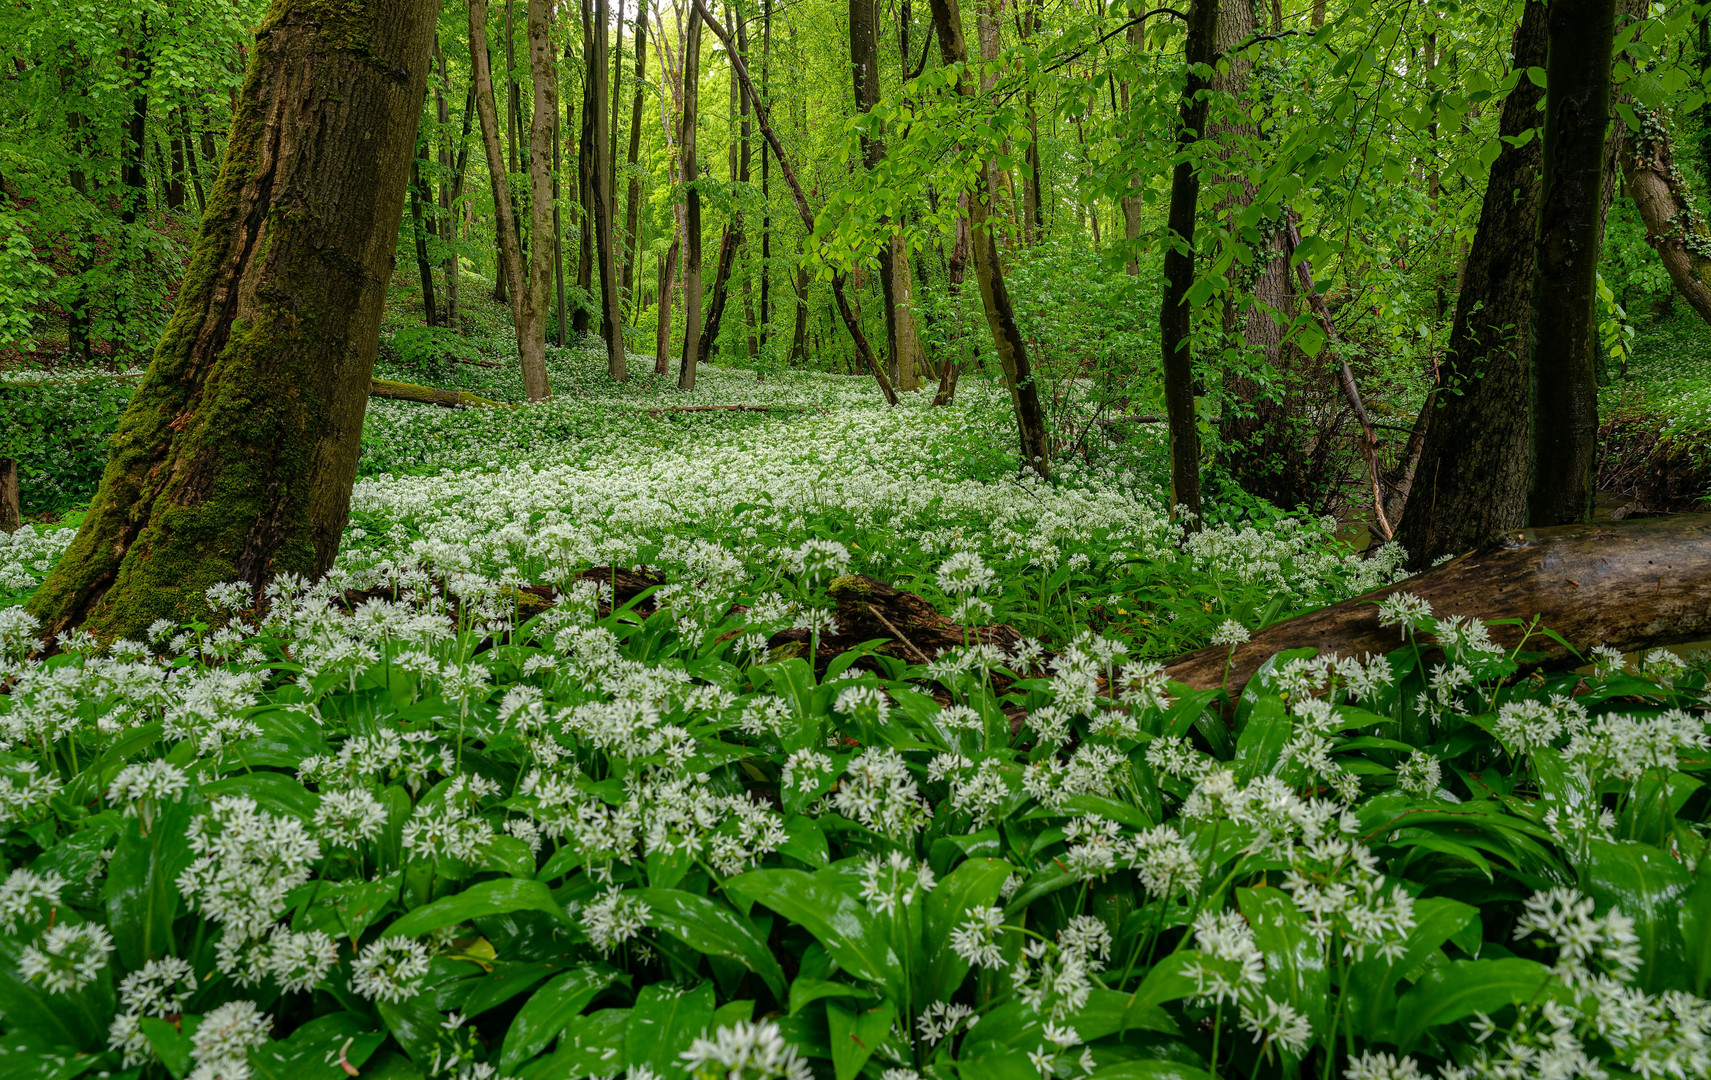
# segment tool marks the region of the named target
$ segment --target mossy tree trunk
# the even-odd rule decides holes
[[[203,610],[203,592],[215,583],[242,579],[257,586],[280,572],[317,576],[332,564],[347,517],[385,296],[416,139],[438,4],[427,0],[275,0],[260,28],[231,126],[227,150],[170,323],[115,437],[102,483],[76,539],[29,604],[51,634],[82,624],[102,638],[139,634],[156,618],[180,619]]]

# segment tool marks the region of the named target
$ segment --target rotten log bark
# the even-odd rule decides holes
[[[515,406],[485,398],[463,390],[442,388],[377,379],[373,379],[369,397],[434,405],[450,408],[474,407],[511,408]]]
[[[1236,697],[1263,661],[1284,649],[1311,647],[1346,654],[1385,653],[1400,646],[1397,628],[1379,626],[1377,602],[1402,591],[1427,599],[1437,616],[1456,614],[1488,620],[1514,618],[1529,624],[1534,618],[1583,650],[1601,643],[1627,652],[1711,638],[1711,514],[1693,514],[1609,524],[1575,525],[1513,530],[1486,546],[1415,578],[1264,628],[1233,652],[1217,645],[1178,658],[1165,668],[1169,678],[1199,688],[1225,687]],[[1527,651],[1548,653],[1546,666],[1563,667],[1582,662],[1549,638],[1536,634],[1527,640]],[[1509,649],[1519,642],[1523,627],[1492,627],[1492,640]]]

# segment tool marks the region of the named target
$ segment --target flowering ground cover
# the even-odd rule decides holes
[[[372,402],[346,545],[324,581],[275,580],[260,611],[242,587],[211,589],[205,618],[105,648],[74,632],[40,660],[36,624],[19,606],[0,608],[0,1010],[5,1076],[278,1077],[1116,1078],[1702,1076],[1711,1071],[1711,870],[1705,869],[1706,671],[1663,651],[1638,659],[1598,653],[1581,673],[1528,673],[1472,620],[1437,618],[1406,596],[1383,608],[1398,645],[1388,656],[1279,655],[1234,703],[1167,680],[1156,660],[1397,579],[1397,552],[1339,549],[1327,523],[1232,513],[1180,544],[1163,514],[1152,445],[1065,463],[1054,486],[1016,477],[1003,396],[969,378],[955,410],[879,406],[866,379],[705,369],[695,395],[605,381],[595,354],[557,353],[554,403],[521,410],[447,410]],[[833,582],[859,572],[922,595],[958,624],[1008,623],[1021,639],[905,659],[865,647],[813,666],[779,637],[834,633]],[[21,600],[72,532],[27,528],[0,543],[0,589]],[[665,584],[614,600],[610,567],[645,568]],[[503,372],[479,389],[508,397]]]

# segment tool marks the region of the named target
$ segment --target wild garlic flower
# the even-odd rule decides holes
[[[1431,603],[1411,593],[1396,591],[1379,604],[1379,621],[1381,626],[1399,626],[1402,630],[1402,636],[1406,637],[1408,632],[1423,628],[1432,614]]]
[[[1168,899],[1180,893],[1192,894],[1199,888],[1202,877],[1202,866],[1187,839],[1168,825],[1159,825],[1147,830],[1128,834],[1123,860],[1136,871],[1143,888],[1158,899]]]
[[[1601,972],[1625,983],[1637,972],[1640,962],[1639,941],[1633,921],[1614,906],[1601,916],[1597,915],[1593,900],[1570,888],[1558,887],[1535,893],[1525,901],[1523,914],[1517,919],[1515,935],[1518,940],[1537,934],[1547,945],[1559,949],[1555,971],[1571,984],[1585,982]]]
[[[954,1034],[959,1026],[974,1027],[980,1018],[971,1007],[962,1004],[936,1001],[924,1008],[917,1017],[917,1027],[922,1037],[929,1045],[938,1043]]]
[[[41,874],[29,869],[20,867],[12,870],[0,887],[0,928],[8,934],[16,934],[19,929],[47,919],[51,911],[59,905],[66,882],[58,874],[51,871]]]
[[[1240,1004],[1239,1014],[1241,1026],[1253,1034],[1255,1043],[1268,1042],[1278,1047],[1283,1053],[1295,1056],[1303,1055],[1313,1041],[1312,1022],[1287,1003],[1280,1002],[1266,994],[1257,993],[1251,1005],[1246,1000]]]
[[[1424,1072],[1413,1057],[1406,1055],[1393,1055],[1387,1052],[1369,1050],[1349,1059],[1346,1064],[1344,1074],[1346,1080],[1426,1080],[1430,1074]]]
[[[1004,926],[1004,912],[996,906],[970,910],[967,918],[952,931],[949,940],[952,951],[975,968],[1000,969],[1008,965],[996,937]]]
[[[1212,646],[1221,646],[1233,648],[1249,641],[1251,636],[1247,628],[1236,620],[1226,619],[1214,632],[1207,643]]]
[[[863,751],[850,761],[838,790],[827,796],[826,802],[833,810],[893,839],[913,834],[923,828],[932,817],[932,809],[921,795],[904,759],[896,750],[874,746]]]
[[[937,582],[939,589],[948,595],[960,597],[989,590],[997,583],[997,574],[986,566],[979,554],[973,551],[958,551],[941,563],[937,572]]]
[[[603,894],[583,907],[580,914],[581,925],[593,946],[604,955],[608,955],[624,943],[636,937],[646,926],[646,921],[652,912],[649,904],[613,885]]]
[[[861,897],[873,910],[892,916],[901,908],[906,908],[919,896],[932,890],[936,883],[935,875],[925,862],[916,863],[900,851],[892,851],[884,858],[873,856],[866,859],[862,866]]]
[[[157,1060],[158,1056],[140,1027],[139,1020],[145,1017],[157,1019],[183,1013],[196,988],[193,966],[184,960],[171,956],[145,962],[143,967],[125,976],[119,984],[119,1010],[109,1027],[109,1046],[123,1054],[125,1068],[134,1068]]]
[[[405,937],[382,937],[365,946],[351,965],[350,988],[360,996],[385,1003],[401,1002],[415,996],[421,989],[429,969],[430,957],[428,947],[413,939]]]
[[[711,1038],[697,1037],[682,1056],[692,1080],[812,1080],[813,1072],[794,1046],[786,1041],[777,1025],[769,1021],[758,1023],[742,1021],[732,1026],[719,1028]]]
[[[331,847],[351,849],[378,836],[387,821],[387,810],[366,788],[354,787],[324,792],[313,816],[313,824],[318,837]]]
[[[1438,790],[1441,783],[1442,770],[1438,759],[1426,751],[1416,750],[1396,768],[1396,785],[1400,790],[1419,796],[1427,796]]]
[[[50,993],[59,994],[76,992],[93,981],[106,966],[115,946],[106,928],[87,923],[73,925],[62,922],[48,928],[19,955],[18,969],[27,981],[37,983]]]
[[[320,849],[296,818],[277,817],[257,809],[255,801],[246,797],[219,797],[211,802],[209,812],[193,820],[188,837],[190,849],[197,857],[177,878],[178,887],[187,900],[212,920],[222,924],[232,941],[261,938],[270,932],[289,892],[311,877],[311,864],[320,857]]]
[[[494,838],[493,826],[487,819],[473,815],[464,801],[448,798],[418,805],[403,826],[402,843],[405,851],[424,859],[448,858],[471,862],[478,861]]]
[[[250,1074],[248,1052],[268,1044],[273,1019],[259,1011],[253,1002],[239,1000],[218,1006],[203,1017],[193,1036],[191,1056],[196,1066],[189,1075],[192,1080],[247,1080]]]

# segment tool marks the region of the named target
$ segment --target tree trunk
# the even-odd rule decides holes
[[[1196,523],[1202,511],[1199,472],[1199,441],[1195,399],[1189,294],[1194,278],[1194,234],[1200,183],[1194,163],[1184,158],[1175,164],[1169,208],[1167,245],[1163,268],[1164,285],[1160,322],[1165,403],[1168,418],[1171,468],[1171,512],[1184,507]],[[1214,61],[1219,0],[1191,0],[1184,57],[1189,69],[1181,97],[1177,157],[1185,158],[1204,133],[1209,109],[1205,95],[1210,83],[1199,71]]]
[[[641,188],[640,176],[637,170],[641,140],[646,72],[648,11],[645,3],[639,3],[635,37],[636,60],[632,109],[627,158],[627,172],[625,230],[626,255],[624,260],[622,285],[624,296],[634,297],[636,264],[640,249],[639,219]],[[633,307],[639,319],[640,304]]]
[[[988,223],[989,168],[978,172],[968,204],[972,258],[987,320],[1017,416],[1021,463],[1043,477],[1049,476],[1050,447],[1037,387],[1024,340],[1017,326],[1000,265],[996,238]],[[931,6],[942,59],[946,66],[967,65],[967,52],[957,0],[932,0]],[[972,98],[978,90],[965,73],[958,81],[959,93]]]
[[[1403,643],[1397,627],[1380,627],[1377,601],[1401,592],[1427,600],[1435,616],[1461,615],[1486,620],[1513,619],[1516,625],[1491,626],[1491,638],[1506,650],[1517,647],[1534,618],[1580,650],[1601,644],[1627,652],[1705,640],[1711,631],[1711,514],[1687,514],[1600,525],[1582,524],[1508,531],[1487,545],[1415,578],[1264,628],[1234,650],[1218,645],[1185,655],[1167,665],[1167,677],[1197,688],[1226,687],[1235,699],[1262,662],[1285,649],[1312,647],[1346,656],[1387,653]],[[1574,667],[1586,661],[1536,631],[1525,638],[1527,651],[1547,653],[1547,667]]]
[[[180,620],[204,614],[208,586],[237,579],[257,587],[280,572],[316,577],[330,568],[346,523],[374,357],[424,93],[437,5],[426,0],[368,0],[332,8],[299,0],[276,0],[256,39],[230,130],[227,151],[171,321],[115,436],[102,483],[76,538],[29,604],[50,635],[81,624],[103,639],[140,635],[155,618]]]
[[[770,296],[771,266],[771,240],[769,147],[763,139],[761,147],[761,179],[762,221],[760,264],[759,311],[759,345],[764,350],[769,337],[771,313]],[[762,46],[761,88],[763,93],[769,93],[771,0],[762,0],[763,39]]]
[[[1528,366],[1535,227],[1538,220],[1539,139],[1515,143],[1534,126],[1543,90],[1523,75],[1505,100],[1499,122],[1500,150],[1490,169],[1479,222],[1465,261],[1452,326],[1440,372],[1441,388],[1397,537],[1416,570],[1444,557],[1469,551],[1489,537],[1519,527],[1525,519],[1528,466]],[[1512,42],[1513,66],[1520,71],[1544,66],[1548,45],[1546,4],[1527,3]]]
[[[430,327],[438,325],[434,279],[427,246],[427,236],[422,209],[423,184],[420,166],[426,152],[425,140],[419,140],[416,153],[412,161],[409,192],[409,198],[414,245],[426,325]]]
[[[701,203],[698,185],[699,169],[696,153],[702,16],[697,5],[688,13],[688,26],[683,65],[683,108],[680,143],[682,181],[686,188],[686,208],[684,228],[684,337],[678,377],[679,389],[693,390],[702,333],[702,280]]]
[[[16,532],[21,526],[21,509],[17,463],[14,458],[0,458],[0,532],[11,533]]]
[[[755,111],[755,119],[777,158],[792,195],[805,232],[811,235],[814,227],[814,217],[800,183],[783,151],[783,147],[748,73],[746,64],[736,43],[711,14],[704,0],[694,0],[695,8],[720,42]],[[889,405],[898,404],[895,393],[861,328],[858,315],[853,311],[844,286],[844,275],[835,271],[832,278],[832,290],[837,309],[852,340],[856,363],[870,371]]]
[[[185,142],[181,132],[182,117],[181,110],[174,109],[170,119],[169,152],[169,171],[165,188],[165,202],[168,209],[176,211],[184,208],[186,200],[186,177]]]
[[[434,405],[450,408],[477,407],[500,408],[513,408],[513,406],[458,389],[447,389],[386,380],[375,379],[371,381],[370,397]]]
[[[461,192],[462,153],[466,144],[473,110],[473,95],[467,97],[461,138],[455,151],[449,140],[449,96],[451,92],[448,67],[444,52],[436,39],[434,46],[434,57],[439,81],[435,89],[437,118],[440,130],[440,143],[438,158],[442,173],[439,201],[440,214],[444,224],[442,239],[446,245],[442,266],[445,282],[446,300],[444,312],[444,325],[455,329],[457,325],[459,270],[457,250],[458,230],[454,216],[457,199]]]
[[[951,338],[952,344],[941,361],[939,369],[939,384],[933,402],[934,407],[947,406],[953,402],[958,375],[958,362],[964,335],[959,301],[971,252],[968,206],[968,194],[959,194],[955,236],[952,249],[947,259],[947,293],[950,299],[956,325]]]
[[[716,347],[724,313],[729,302],[729,288],[737,257],[745,239],[744,223],[741,211],[733,204],[730,220],[722,232],[714,281],[699,348],[698,362],[704,364],[709,362]],[[734,65],[730,77],[729,91],[730,111],[728,161],[728,174],[733,187],[739,182],[747,183],[748,158],[745,139],[748,116],[747,101],[742,94]],[[746,35],[740,15],[734,22],[739,51],[746,53]]]
[[[807,298],[809,287],[812,279],[806,265],[799,265],[795,278],[796,307],[791,349],[789,359],[791,364],[798,365],[806,363],[808,348],[808,331],[809,309]]]
[[[499,130],[486,42],[487,0],[469,0],[468,12],[477,108],[492,185],[501,271],[506,283],[517,341],[525,394],[532,401],[550,398],[545,362],[544,309],[544,278],[541,282],[541,296],[537,299],[535,287],[525,281],[517,227],[512,215],[513,204],[505,159],[499,140]]]
[[[656,335],[655,374],[663,376],[669,373],[669,361],[673,299],[680,245],[680,240],[675,237],[665,257],[660,260],[658,271],[658,311]]]
[[[1528,523],[1538,526],[1590,521],[1594,494],[1597,427],[1597,369],[1596,268],[1601,245],[1605,140],[1610,114],[1611,65],[1617,0],[1553,0],[1550,11],[1546,106],[1542,142],[1541,188],[1532,301],[1531,386],[1532,407],[1531,476],[1528,500]]]
[[[622,321],[620,272],[615,263],[616,251],[613,240],[613,182],[611,157],[610,102],[608,60],[608,27],[610,16],[607,0],[582,0],[586,78],[591,89],[585,97],[582,155],[590,181],[594,234],[600,283],[601,336],[606,345],[609,376],[617,382],[627,381],[627,366]],[[548,0],[531,0],[531,13],[538,2],[544,8]]]
[[[1692,207],[1684,180],[1674,167],[1672,144],[1664,116],[1635,108],[1643,123],[1640,133],[1630,132],[1620,120],[1616,136],[1621,141],[1620,160],[1627,193],[1632,198],[1646,228],[1648,242],[1654,248],[1679,293],[1703,319],[1711,323],[1711,256],[1711,230]]]

